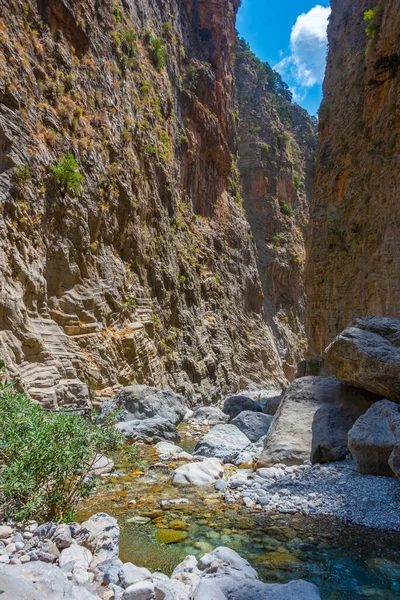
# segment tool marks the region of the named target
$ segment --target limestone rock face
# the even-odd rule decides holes
[[[328,28],[329,52],[324,89],[324,98],[319,114],[319,134],[320,144],[310,216],[306,278],[308,304],[309,358],[319,357],[336,336],[355,318],[370,314],[400,319],[400,243],[398,222],[400,173],[399,155],[400,91],[400,44],[398,33],[400,26],[400,12],[397,0],[378,0],[372,3],[367,0],[331,0],[332,12]],[[376,14],[369,26],[364,19],[364,11],[375,8]]]
[[[361,417],[357,421],[349,432],[348,441],[349,448],[357,467],[358,472],[365,474],[393,476],[393,472],[398,474],[397,454],[400,443],[400,407],[395,403],[385,400],[376,403]]]
[[[258,462],[259,466],[270,466],[277,463],[284,463],[288,465],[299,464],[306,460],[314,462],[326,462],[344,459],[348,451],[347,442],[348,433],[356,420],[369,409],[373,401],[380,398],[363,390],[344,385],[335,378],[313,377],[305,377],[295,380],[287,389],[273,421],[265,441],[264,450]]]
[[[400,320],[377,317],[368,317],[363,319],[358,319],[338,336],[335,339],[325,351],[324,358],[333,367],[336,377],[344,383],[365,389],[400,403]]]
[[[239,121],[238,130],[239,136],[238,151],[244,206],[257,247],[258,265],[264,293],[264,307],[266,318],[272,329],[287,377],[291,379],[295,376],[298,363],[305,357],[306,347],[305,321],[306,315],[304,280],[305,250],[305,235],[308,216],[317,145],[317,126],[304,109],[289,100],[290,96],[287,90],[275,88],[263,69],[246,44],[241,41],[237,44],[235,68]]]
[[[113,396],[116,390],[133,382],[172,389],[193,399],[211,401],[245,387],[250,382],[285,381],[281,360],[263,311],[264,301],[251,231],[242,208],[235,201],[238,192],[232,61],[235,39],[235,19],[240,0],[125,0],[112,6],[108,0],[97,1],[50,0],[46,2],[2,3],[2,35],[0,41],[0,294],[0,351],[10,377],[45,407],[76,404],[83,407]],[[68,152],[74,156],[77,166],[64,169]],[[154,41],[158,40],[164,51],[155,53]],[[77,169],[83,178],[76,186]]]

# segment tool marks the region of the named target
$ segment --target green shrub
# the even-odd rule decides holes
[[[16,185],[22,186],[23,187],[27,185],[32,179],[32,173],[29,166],[27,165],[23,165],[17,167],[14,174],[12,178],[13,183]]]
[[[301,178],[299,174],[297,173],[296,172],[293,176],[293,181],[295,189],[296,190],[298,190],[300,187],[301,182]]]
[[[29,399],[25,394],[17,392],[0,384],[0,420],[2,427],[0,442],[0,508],[6,515],[18,519],[63,520],[71,513],[76,503],[90,494],[96,480],[87,476],[92,468],[97,453],[106,453],[121,447],[123,443],[122,435],[115,427],[115,415],[110,415],[106,423],[98,426],[94,412],[88,419],[76,413],[64,411],[56,412],[45,411]]]
[[[114,9],[113,13],[114,13],[115,20],[119,23],[121,22],[121,12],[119,7],[115,6]]]
[[[294,212],[291,206],[287,203],[283,201],[280,201],[279,206],[280,204],[280,209],[282,213],[289,217],[292,217],[294,213]]]
[[[164,46],[164,41],[158,38],[151,38],[150,42],[151,48],[151,59],[156,69],[161,72],[165,66],[166,60],[166,52]]]
[[[379,6],[368,10],[364,12],[364,17],[363,15],[364,20],[367,24],[366,29],[366,33],[368,37],[375,38],[379,32],[381,12],[382,12]]]
[[[57,166],[53,166],[52,172],[59,185],[68,191],[72,191],[78,195],[81,193],[83,184],[85,178],[79,171],[79,166],[72,153],[67,153]]]

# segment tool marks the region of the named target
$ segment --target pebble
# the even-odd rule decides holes
[[[400,531],[400,519],[398,515],[398,498],[400,482],[391,478],[359,475],[356,471],[354,462],[349,458],[344,461],[325,465],[311,465],[308,461],[302,465],[286,467],[282,465],[259,469],[243,483],[243,476],[234,476],[229,482],[230,492],[223,495],[227,503],[233,503],[240,500],[250,508],[254,507],[253,499],[266,512],[276,511],[289,514],[307,514],[332,516],[363,526]],[[254,484],[261,484],[260,489]],[[233,482],[239,481],[240,486]]]
[[[221,491],[225,490],[228,486],[228,484],[225,480],[221,479],[220,479],[216,481],[214,486],[216,490]]]

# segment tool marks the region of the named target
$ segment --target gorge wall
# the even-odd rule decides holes
[[[112,395],[117,387],[133,382],[171,387],[193,399],[208,401],[252,383],[285,382],[284,367],[269,324],[264,319],[264,297],[257,266],[255,245],[241,204],[235,155],[236,145],[232,59],[235,42],[235,18],[240,0],[113,0],[13,0],[0,0],[0,350],[9,377],[45,406],[84,404]]]
[[[324,88],[324,100],[319,114],[320,148],[310,214],[310,229],[306,275],[308,302],[309,358],[318,358],[329,343],[355,317],[371,314],[400,318],[400,240],[398,235],[400,223],[399,197],[400,187],[400,13],[398,0],[331,0],[332,10],[328,31],[330,49]]]
[[[244,206],[257,247],[258,265],[264,293],[264,306],[265,316],[273,332],[286,376],[291,380],[296,375],[298,363],[304,359],[307,346],[305,329],[306,311],[306,301],[304,284],[305,240],[317,145],[317,125],[303,108],[291,102],[291,94],[277,73],[257,59],[244,41],[240,39],[237,46],[235,69],[237,97],[239,109],[238,148]]]

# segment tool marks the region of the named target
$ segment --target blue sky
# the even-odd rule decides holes
[[[239,34],[247,40],[255,54],[279,71],[294,93],[294,100],[304,107],[312,114],[316,114],[322,97],[322,84],[327,44],[326,39],[326,27],[330,4],[329,0],[282,0],[276,3],[269,0],[242,0],[242,5],[238,13],[237,27]]]

